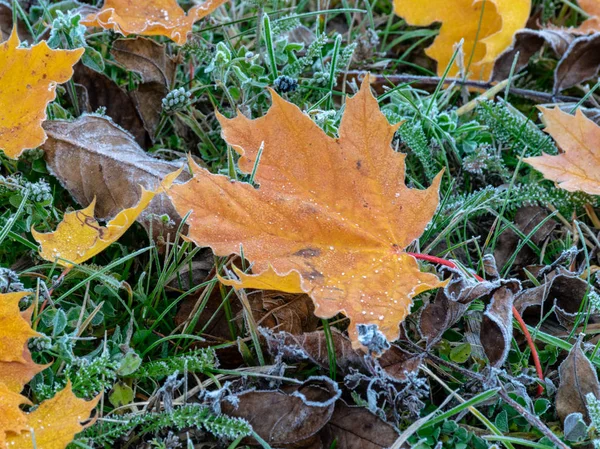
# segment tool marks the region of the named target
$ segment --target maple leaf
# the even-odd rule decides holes
[[[45,141],[46,135],[40,124],[46,119],[46,105],[56,97],[56,86],[69,80],[73,74],[73,65],[77,63],[85,49],[67,50],[53,50],[43,41],[29,48],[19,48],[20,41],[15,28],[12,33],[8,39],[0,45],[0,116],[0,148],[9,158],[16,158],[26,149],[36,148]]]
[[[75,435],[93,423],[94,419],[85,424],[81,423],[88,420],[91,412],[96,407],[101,395],[90,401],[86,401],[78,398],[72,393],[70,381],[65,388],[59,392],[52,398],[43,402],[31,413],[23,413],[19,422],[26,420],[26,430],[16,433],[10,431],[6,433],[6,447],[12,449],[64,449],[73,439]],[[32,439],[35,438],[35,445]]]
[[[12,390],[2,383],[0,383],[0,448],[7,448],[6,434],[18,434],[27,430],[27,419],[23,411],[19,408],[23,405],[31,403],[26,398]]]
[[[218,175],[214,175],[192,163],[194,178],[185,184],[171,186],[168,193],[178,213],[183,216],[191,211],[188,221],[190,239],[200,246],[209,246],[220,256],[238,253],[243,244],[244,256],[253,263],[253,282],[268,282],[273,288],[288,291],[297,289],[299,283],[293,281],[294,276],[299,276],[301,289],[312,297],[319,317],[331,317],[341,312],[351,320],[349,333],[357,347],[355,324],[376,323],[389,340],[397,339],[400,323],[409,312],[412,297],[424,291],[443,285],[435,275],[420,272],[417,261],[403,250],[421,234],[436,210],[441,173],[427,190],[410,189],[404,184],[405,154],[395,153],[389,144],[399,125],[390,126],[371,93],[368,78],[363,82],[360,92],[347,101],[338,139],[329,137],[294,105],[272,92],[273,105],[264,117],[252,121],[241,115],[230,120],[218,115],[225,140],[240,153],[239,168],[248,174],[253,170],[259,148],[264,147],[256,178],[259,188]],[[278,283],[273,273],[284,276]]]
[[[426,26],[436,22],[442,22],[439,34],[432,45],[426,49],[426,54],[437,61],[437,73],[441,76],[450,62],[455,50],[454,46],[464,39],[463,50],[465,66],[468,70],[468,78],[486,80],[490,78],[494,60],[511,45],[514,34],[526,24],[531,8],[531,0],[434,0],[426,2],[422,0],[394,0],[395,13],[405,19],[409,25]],[[453,77],[460,72],[456,61],[448,74]]]
[[[595,32],[600,31],[600,0],[578,0],[577,2],[579,7],[589,15],[589,18],[584,21],[580,26],[569,31],[580,33],[591,33]]]
[[[207,0],[203,3],[193,7],[186,13],[178,4],[176,0],[147,0],[143,1],[129,0],[105,0],[103,7],[100,11],[85,18],[81,23],[89,27],[96,26],[116,31],[126,36],[133,34],[152,36],[165,36],[181,45],[186,43],[188,34],[191,33],[193,24],[207,15],[229,0]]]
[[[562,152],[558,155],[551,155],[545,154],[541,156],[525,158],[525,161],[543,174],[545,178],[556,182],[560,188],[570,191],[581,191],[594,195],[600,195],[600,127],[578,110],[574,116],[562,111],[558,108],[552,109],[540,107],[542,114],[542,119],[546,126],[545,131],[553,137]]]
[[[101,227],[94,217],[95,199],[84,209],[72,212],[65,213],[63,220],[54,232],[46,233],[40,233],[31,228],[32,235],[41,246],[39,255],[46,260],[58,263],[66,267],[81,263],[98,254],[120,238],[133,224],[157,193],[142,188],[142,193],[139,201],[136,206],[122,210],[115,218],[109,221],[106,227]]]
[[[24,385],[29,382],[34,375],[42,370],[47,366],[35,364],[32,359],[27,345],[28,339],[40,335],[31,328],[31,309],[22,313],[19,308],[19,302],[27,293],[19,292],[17,293],[0,294],[0,384],[4,384],[5,388],[17,393],[21,391]]]

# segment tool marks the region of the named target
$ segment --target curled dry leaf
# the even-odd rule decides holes
[[[399,324],[409,312],[413,297],[424,291],[443,285],[435,275],[420,272],[417,261],[403,250],[424,231],[438,204],[439,174],[427,190],[410,189],[404,183],[404,155],[393,151],[390,142],[397,127],[389,124],[370,91],[367,78],[356,96],[348,100],[337,140],[328,136],[294,105],[273,93],[273,106],[264,117],[254,120],[241,116],[231,119],[219,116],[225,140],[241,154],[239,165],[242,171],[251,173],[260,148],[265,147],[255,179],[260,188],[213,174],[193,164],[194,179],[183,185],[170,187],[169,194],[180,216],[191,212],[189,238],[200,246],[210,246],[217,255],[223,256],[238,252],[243,244],[244,254],[253,264],[254,280],[267,278],[276,290],[298,292],[298,285],[314,299],[316,316],[330,318],[341,312],[350,319],[349,332],[354,345],[361,346],[356,339],[356,324],[376,324],[390,342],[399,336]],[[274,275],[283,276],[280,283]]]
[[[568,355],[559,368],[560,383],[558,389],[556,399],[556,409],[558,416],[563,422],[569,414],[577,412],[588,418],[587,402],[585,397],[588,393],[592,393],[596,398],[600,398],[600,385],[595,368],[587,358],[582,349],[582,340],[581,336],[574,345]]]
[[[546,46],[550,48],[560,60],[554,72],[554,84],[553,91],[555,95],[562,91],[589,79],[596,77],[600,69],[600,34],[581,35],[576,33],[574,29],[548,29],[536,30],[524,29],[515,35],[514,45],[499,57],[494,67],[493,79],[499,81],[508,78],[515,58],[519,54],[515,68],[516,73],[525,68],[533,56]]]
[[[236,395],[231,402],[226,398],[221,402],[222,412],[232,417],[244,418],[250,423],[257,434],[273,447],[297,447],[301,448],[310,447],[319,438],[318,433],[330,420],[334,412],[335,404],[341,393],[336,384],[328,378],[322,377],[312,377],[302,384],[282,391],[250,391]]]
[[[17,158],[24,150],[35,148],[45,141],[46,136],[41,125],[46,118],[46,105],[56,97],[56,86],[69,80],[73,74],[73,68],[83,53],[84,49],[70,50],[53,50],[43,41],[29,48],[19,48],[20,40],[14,28],[10,38],[0,45],[0,83],[2,90],[0,97],[0,148],[9,158]]]
[[[334,412],[330,420],[321,432],[321,440],[324,448],[336,447],[342,449],[386,449],[392,446],[398,437],[397,433],[393,427],[363,407],[352,407],[347,405],[340,399],[336,404]]]
[[[96,26],[115,31],[127,36],[133,34],[149,36],[165,36],[180,45],[186,43],[188,34],[191,33],[193,24],[211,13],[229,0],[207,0],[201,4],[193,7],[186,13],[178,4],[176,0],[150,0],[142,1],[120,0],[105,0],[104,5],[100,11],[85,18],[81,23],[89,27]]]
[[[559,187],[569,191],[581,191],[594,195],[600,195],[600,127],[578,110],[574,116],[564,112],[557,108],[553,109],[541,108],[542,118],[546,126],[545,131],[550,134],[562,151],[559,155],[544,155],[536,157],[524,158],[526,162],[542,173],[544,177],[557,183]]]
[[[440,31],[433,44],[426,50],[426,54],[437,61],[437,73],[442,75],[452,59],[456,44],[463,40],[464,67],[468,69],[468,78],[489,80],[495,59],[511,45],[514,34],[524,27],[529,17],[531,6],[531,0],[489,0],[485,1],[461,0],[450,2],[439,0],[424,2],[420,0],[394,0],[395,13],[402,17],[411,25],[426,26],[436,22],[442,22]],[[455,76],[460,72],[456,62],[450,69],[449,76]]]
[[[484,351],[492,366],[499,367],[503,365],[508,355],[512,338],[513,303],[514,299],[514,294],[520,290],[520,284],[516,281],[508,281],[494,292],[490,301],[483,315],[481,326],[481,330],[479,338]]]
[[[95,217],[102,220],[114,218],[123,210],[135,206],[141,199],[140,185],[148,190],[156,190],[165,176],[177,168],[177,164],[151,157],[136,143],[132,136],[113,123],[109,118],[92,115],[84,115],[74,121],[50,121],[44,125],[48,138],[43,147],[48,168],[80,205],[90,204],[95,199]],[[180,221],[170,201],[164,193],[158,193],[140,215],[138,219],[148,232],[152,229],[154,236],[174,234]],[[159,218],[165,214],[173,218],[170,225]]]
[[[580,278],[574,273],[559,269],[547,275],[545,281],[542,285],[524,290],[516,296],[514,306],[527,319],[537,324],[542,315],[554,307],[554,314],[560,324],[569,330],[576,321],[580,307],[588,292],[589,287],[586,281]]]

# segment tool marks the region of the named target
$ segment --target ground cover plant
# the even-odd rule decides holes
[[[0,449],[129,448],[449,449],[600,448],[599,324],[600,191],[599,2],[595,0],[465,0],[424,2],[420,0],[100,0],[0,1]]]

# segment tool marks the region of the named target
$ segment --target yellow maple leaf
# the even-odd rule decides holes
[[[77,398],[73,393],[69,382],[66,387],[53,397],[41,403],[33,412],[24,414],[21,418],[26,420],[25,430],[17,433],[11,432],[6,432],[6,447],[12,449],[64,449],[73,439],[75,435],[94,422],[94,419],[85,424],[81,424],[89,419],[90,413],[96,406],[101,396],[89,401]]]
[[[295,289],[299,278],[301,290],[313,297],[318,317],[331,317],[341,312],[350,319],[350,336],[358,347],[355,324],[374,322],[390,341],[399,335],[399,323],[408,315],[413,296],[442,284],[435,275],[420,272],[417,261],[403,250],[422,233],[436,210],[441,173],[427,190],[410,189],[404,183],[405,155],[393,151],[390,144],[398,125],[392,126],[381,112],[371,92],[368,79],[363,82],[360,92],[347,101],[338,139],[330,138],[298,108],[273,92],[273,105],[264,117],[252,121],[241,115],[230,120],[219,115],[225,140],[241,154],[239,168],[249,174],[254,166],[259,149],[264,146],[256,178],[259,188],[211,173],[193,164],[194,178],[185,184],[172,186],[168,193],[178,213],[183,216],[191,211],[188,221],[190,239],[200,246],[210,246],[217,255],[223,256],[238,252],[242,244],[245,257],[253,263],[254,276],[242,277],[242,286],[268,282],[272,289]]]
[[[40,335],[31,328],[31,309],[22,313],[19,308],[19,301],[28,294],[24,292],[15,293],[0,294],[0,383],[13,392],[19,393],[25,384],[29,382],[34,375],[42,370],[47,366],[35,364],[32,359],[27,345],[28,339]]]
[[[557,155],[551,155],[545,154],[541,156],[525,158],[525,161],[543,174],[545,178],[556,182],[560,188],[570,191],[581,191],[594,195],[600,195],[600,127],[578,110],[574,116],[562,111],[558,108],[551,109],[540,107],[542,114],[542,119],[546,126],[545,131],[551,135],[563,153]]]
[[[100,226],[94,217],[95,199],[87,208],[65,214],[63,220],[54,232],[46,233],[40,233],[32,229],[32,235],[41,246],[40,256],[46,260],[58,263],[66,267],[81,263],[98,254],[120,238],[133,224],[137,218],[155,196],[156,192],[142,188],[142,194],[137,205],[122,211],[104,227]]]
[[[103,7],[100,11],[85,18],[81,23],[89,27],[96,26],[113,30],[127,36],[131,34],[136,34],[150,36],[165,36],[181,45],[186,43],[188,34],[191,33],[193,24],[207,15],[229,0],[207,0],[203,3],[193,7],[188,11],[187,15],[175,0],[146,0],[142,1],[120,0],[105,0]]]
[[[499,55],[510,47],[515,33],[525,26],[531,10],[531,0],[432,0],[428,1],[418,0],[394,0],[395,13],[405,19],[409,25],[426,26],[436,22],[442,22],[439,34],[432,45],[426,49],[426,54],[437,61],[437,75],[442,75],[450,62],[454,51],[454,46],[464,39],[463,50],[465,67],[468,67],[468,78],[486,80],[490,78],[494,62]],[[455,76],[460,71],[456,62],[449,71],[449,76]]]
[[[0,448],[7,448],[6,434],[19,434],[28,429],[27,424],[27,419],[20,407],[25,404],[31,404],[26,398],[10,389],[2,383],[0,383]]]
[[[19,48],[20,41],[15,28],[9,38],[0,45],[0,148],[9,158],[17,158],[24,150],[35,148],[46,141],[46,135],[41,125],[46,118],[46,105],[56,97],[56,86],[69,80],[73,74],[73,68],[83,53],[85,49],[67,50],[51,50],[45,41],[39,43],[29,48]]]

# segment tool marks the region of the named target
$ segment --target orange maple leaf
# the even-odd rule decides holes
[[[95,26],[113,30],[127,36],[131,34],[136,34],[150,36],[165,36],[181,45],[185,43],[194,23],[211,13],[229,0],[207,0],[203,3],[193,7],[189,10],[187,15],[175,0],[106,0],[101,11],[86,18],[80,22],[88,27]]]
[[[579,7],[589,15],[589,18],[584,21],[579,27],[569,30],[578,33],[591,33],[595,32],[600,31],[600,0],[578,0],[577,2]]]
[[[56,86],[69,80],[73,74],[73,68],[83,53],[85,49],[67,50],[53,50],[43,41],[29,48],[19,48],[20,41],[15,28],[10,37],[0,47],[0,148],[9,158],[17,158],[24,150],[35,148],[46,141],[46,135],[41,125],[46,118],[46,105],[56,97]]]
[[[545,178],[556,182],[560,188],[570,191],[581,191],[594,195],[600,195],[600,127],[578,110],[575,116],[562,111],[558,108],[550,109],[540,107],[542,114],[542,119],[546,126],[545,131],[553,137],[562,152],[558,155],[551,155],[545,154],[541,156],[525,158],[525,161],[543,174]]]
[[[371,93],[368,79],[363,82],[359,93],[347,101],[338,139],[330,138],[298,108],[272,91],[273,105],[264,117],[252,121],[241,115],[230,120],[219,115],[225,140],[240,153],[239,167],[246,173],[252,172],[260,147],[265,145],[256,176],[259,188],[218,175],[214,175],[192,163],[194,178],[185,184],[172,186],[168,193],[179,214],[183,216],[191,210],[189,238],[201,246],[209,246],[220,256],[239,253],[242,244],[245,257],[252,261],[255,275],[242,280],[241,285],[270,285],[283,291],[305,291],[314,299],[318,317],[332,317],[341,312],[350,319],[349,333],[357,347],[355,324],[376,323],[389,340],[397,339],[400,324],[409,312],[413,297],[422,292],[442,285],[435,275],[420,272],[417,261],[403,250],[419,237],[436,210],[441,173],[427,190],[410,189],[404,183],[405,155],[393,151],[390,144],[398,125],[390,126]]]
[[[426,49],[426,54],[437,61],[437,71],[440,76],[444,73],[454,54],[454,46],[463,39],[464,66],[468,69],[468,79],[490,79],[493,64],[497,57],[511,45],[515,33],[525,26],[530,13],[531,0],[432,0],[428,1],[418,0],[394,0],[394,7],[396,14],[404,18],[409,25],[426,26],[436,22],[442,22],[439,34],[432,45]],[[459,74],[459,67],[456,61],[449,71],[449,77]]]

